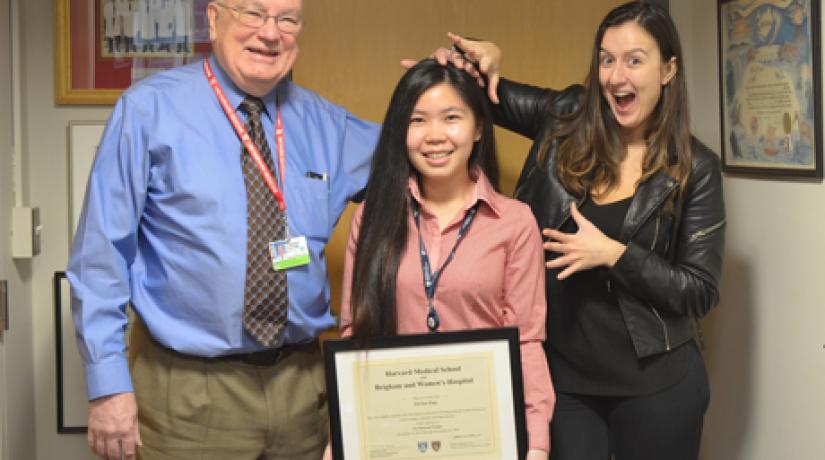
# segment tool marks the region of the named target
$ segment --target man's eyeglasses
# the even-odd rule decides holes
[[[277,27],[282,33],[294,35],[301,31],[302,23],[302,19],[299,13],[285,13],[277,15],[267,15],[259,11],[226,5],[218,2],[213,2],[218,6],[231,10],[234,14],[237,20],[243,25],[253,28],[262,28],[270,18],[274,19]]]

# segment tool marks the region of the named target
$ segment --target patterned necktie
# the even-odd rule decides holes
[[[246,330],[263,346],[272,346],[276,343],[280,333],[286,324],[288,300],[286,278],[284,270],[274,271],[268,247],[270,242],[281,240],[286,237],[286,219],[248,152],[242,147],[241,158],[247,195],[247,256],[243,323]],[[241,104],[241,109],[248,114],[246,128],[253,141],[258,148],[269,170],[275,175],[271,152],[267,143],[261,121],[262,101],[248,95]]]

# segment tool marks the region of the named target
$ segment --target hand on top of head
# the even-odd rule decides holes
[[[451,64],[466,71],[477,80],[480,86],[488,88],[488,96],[493,103],[498,104],[499,100],[496,93],[500,75],[501,52],[498,46],[492,42],[472,39],[467,38],[448,32],[448,36],[452,42],[452,48],[439,47],[428,57],[435,59],[442,65]],[[407,69],[413,66],[419,61],[411,59],[403,59],[400,64]]]

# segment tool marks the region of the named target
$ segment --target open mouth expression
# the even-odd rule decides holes
[[[663,63],[661,55],[655,39],[636,23],[631,21],[620,25],[608,28],[603,37],[599,57],[599,81],[603,95],[618,123],[629,137],[636,138],[643,135],[650,118],[661,96],[663,86],[667,84],[676,72],[675,59]]]

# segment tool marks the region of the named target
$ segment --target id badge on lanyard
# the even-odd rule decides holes
[[[258,170],[277,203],[280,211],[286,216],[286,202],[271,172],[265,163],[259,150],[252,140],[240,119],[231,105],[213,72],[208,59],[204,59],[203,67],[206,77],[229,121],[247,151],[250,155]],[[293,237],[288,234],[285,239],[268,243],[273,269],[277,271],[310,264],[310,256],[306,237],[302,236]],[[280,107],[278,103],[275,131],[276,136],[277,156],[282,187],[285,180],[284,176],[286,151],[285,144],[285,136]]]
[[[310,258],[306,237],[301,236],[268,243],[274,271],[278,271],[309,264]]]

